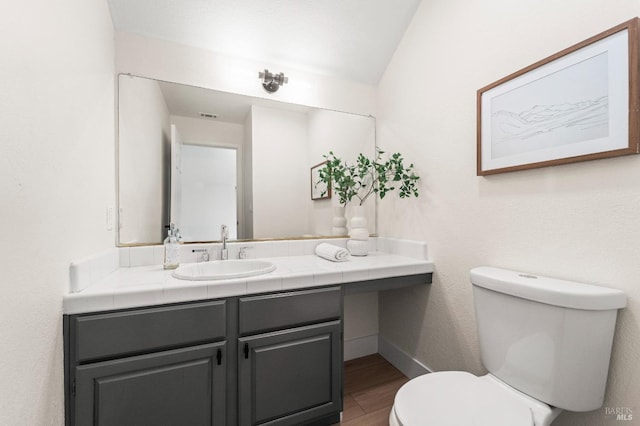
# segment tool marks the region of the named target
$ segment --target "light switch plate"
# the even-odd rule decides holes
[[[106,215],[106,227],[107,231],[112,231],[114,228],[114,224],[115,216],[114,207],[112,206],[107,206]]]

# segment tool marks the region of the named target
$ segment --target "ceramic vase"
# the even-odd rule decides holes
[[[367,256],[369,249],[369,233],[367,220],[364,214],[364,207],[360,205],[352,207],[352,216],[350,222],[350,229],[349,236],[350,238],[347,242],[347,248],[352,256]]]
[[[343,236],[348,235],[347,224],[347,220],[345,216],[345,206],[333,206],[333,213],[331,234],[334,236]]]

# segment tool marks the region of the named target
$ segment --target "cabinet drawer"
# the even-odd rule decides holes
[[[73,316],[72,325],[76,343],[76,360],[80,362],[146,352],[220,340],[226,336],[226,301],[213,301],[181,305],[139,309],[123,312]]]
[[[248,297],[239,298],[239,335],[245,335],[260,332],[292,327],[306,324],[340,318],[342,309],[342,299],[340,286],[326,288]]]

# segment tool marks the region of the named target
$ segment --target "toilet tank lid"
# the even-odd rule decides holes
[[[515,271],[492,267],[483,266],[474,268],[470,271],[471,281],[473,285],[521,298],[547,304],[575,309],[594,310],[605,310],[622,308],[626,306],[626,294],[620,290],[594,285],[545,277],[522,272]]]

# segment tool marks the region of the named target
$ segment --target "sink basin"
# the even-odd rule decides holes
[[[275,269],[275,265],[268,261],[248,259],[236,259],[232,260],[226,260],[187,264],[178,267],[172,274],[176,279],[201,281],[204,280],[218,280],[245,277],[259,275],[269,273]]]

